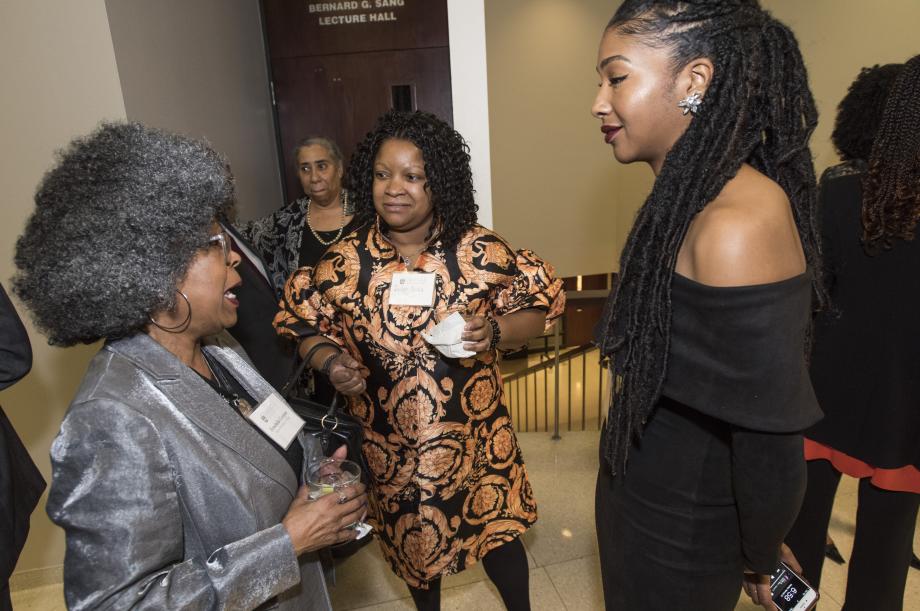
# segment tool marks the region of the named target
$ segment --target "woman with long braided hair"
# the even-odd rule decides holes
[[[818,273],[821,254],[815,222],[815,177],[808,142],[818,118],[795,36],[752,0],[626,0],[608,24],[600,41],[597,69],[602,81],[592,110],[618,162],[648,162],[656,176],[653,189],[640,209],[621,256],[619,285],[612,295],[597,339],[603,354],[610,357],[613,394],[602,442],[596,516],[606,603],[609,609],[733,609],[742,585],[755,602],[771,610],[769,579],[782,556],[796,568],[798,563],[780,546],[799,508],[805,486],[801,431],[821,417],[805,366],[811,308],[823,305],[824,293]]]
[[[828,169],[822,177],[820,190],[821,230],[827,249],[824,265],[832,307],[815,320],[815,348],[810,368],[815,390],[827,417],[805,432],[808,485],[803,505],[786,542],[801,561],[805,576],[816,586],[820,583],[823,564],[823,541],[829,525],[835,495],[842,473],[859,479],[855,535],[847,577],[845,608],[898,610],[902,608],[920,496],[920,345],[917,340],[920,335],[920,243],[914,238],[920,214],[920,54],[904,64],[892,64],[863,70],[840,105],[832,139],[844,162]]]

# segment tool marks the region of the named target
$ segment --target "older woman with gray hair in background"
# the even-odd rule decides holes
[[[315,266],[328,247],[334,244],[357,228],[353,222],[354,206],[342,184],[344,169],[342,152],[334,141],[320,136],[310,136],[299,142],[294,151],[297,174],[305,195],[269,215],[239,226],[240,232],[267,264],[272,283],[280,300],[284,284],[292,273],[301,267]]]
[[[314,267],[328,248],[358,228],[354,215],[354,206],[342,184],[344,169],[343,156],[339,147],[333,140],[320,136],[309,136],[298,143],[294,150],[297,173],[304,195],[287,205],[264,217],[238,226],[239,232],[265,264],[270,282],[280,301],[286,280],[300,267]],[[313,399],[328,404],[333,400],[335,390],[324,376],[313,376],[310,370],[301,382]],[[264,322],[270,323],[273,312]]]
[[[92,361],[52,447],[52,483],[47,509],[51,519],[66,530],[65,597],[70,609],[248,609],[275,605],[282,609],[331,609],[321,569],[311,551],[356,538],[351,526],[365,514],[366,498],[360,484],[312,502],[297,480],[303,466],[320,456],[316,441],[304,435],[282,437],[249,419],[254,407],[270,405],[273,389],[239,354],[207,340],[237,321],[238,258],[219,224],[232,206],[232,179],[222,158],[204,144],[134,124],[109,124],[70,144],[37,189],[35,210],[17,244],[15,289],[53,345],[107,341]]]

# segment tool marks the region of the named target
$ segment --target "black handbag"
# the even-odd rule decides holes
[[[343,445],[347,445],[347,458],[361,466],[361,480],[364,484],[369,485],[369,472],[362,453],[363,426],[359,420],[352,416],[338,411],[338,406],[340,394],[336,393],[329,407],[310,399],[296,396],[297,384],[312,355],[311,350],[282,388],[281,393],[290,406],[306,422],[303,431],[319,440],[323,453],[327,456]],[[372,540],[372,535],[360,539],[333,546],[326,551],[321,551],[321,555],[327,553],[335,560],[343,560],[354,554]]]
[[[305,421],[304,432],[316,438],[320,443],[323,452],[327,457],[343,445],[347,445],[347,458],[361,466],[361,481],[368,483],[368,469],[362,453],[363,425],[357,418],[342,412],[338,408],[340,394],[336,393],[331,405],[327,406],[311,399],[298,396],[295,393],[298,387],[297,383],[308,363],[310,354],[297,367],[294,373],[281,389],[281,395],[295,412]]]

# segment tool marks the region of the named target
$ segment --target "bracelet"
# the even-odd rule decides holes
[[[306,367],[310,367],[310,362],[312,358],[316,352],[326,346],[329,342],[320,342],[309,349],[304,356],[303,361]]]
[[[485,317],[491,328],[492,332],[491,338],[488,349],[490,351],[495,350],[501,339],[501,331],[498,322],[490,312]]]
[[[303,362],[305,363],[307,367],[310,367],[310,362],[315,354],[320,350],[327,347],[333,347],[339,349],[338,345],[328,341],[324,341],[316,344],[312,347],[310,349],[304,356]]]
[[[329,373],[332,365],[335,360],[342,354],[342,350],[338,350],[337,352],[329,356],[323,363],[320,370],[325,376],[329,377]]]

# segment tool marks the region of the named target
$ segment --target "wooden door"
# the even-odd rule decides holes
[[[366,0],[362,2],[323,3],[286,0],[262,0],[278,129],[279,149],[288,201],[301,195],[293,154],[295,144],[309,135],[323,135],[338,142],[347,160],[380,115],[391,108],[427,110],[452,123],[449,52],[447,37],[446,0]],[[378,17],[368,22],[371,15]]]

